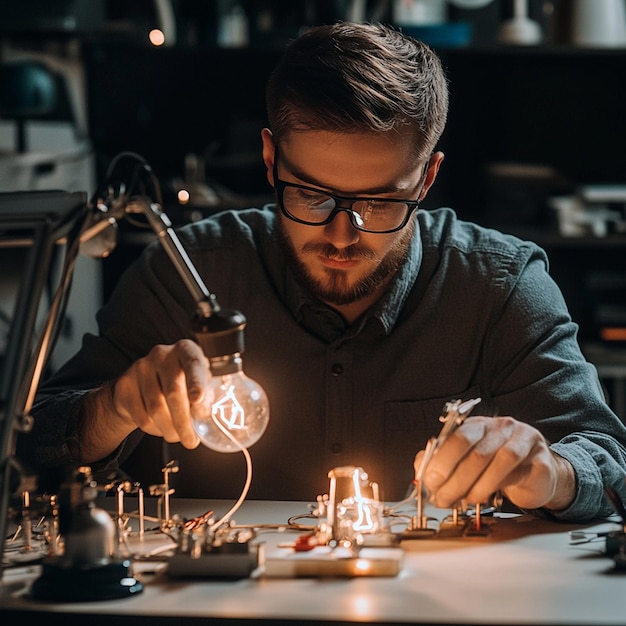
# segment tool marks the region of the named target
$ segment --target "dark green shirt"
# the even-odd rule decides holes
[[[361,465],[380,486],[382,500],[396,501],[404,497],[412,479],[414,455],[442,428],[438,418],[446,401],[482,397],[473,414],[511,416],[534,425],[575,468],[578,482],[576,501],[560,517],[581,520],[612,512],[603,495],[603,485],[612,484],[625,498],[626,428],[605,402],[595,368],[584,359],[577,342],[577,326],[571,319],[560,291],[549,274],[546,255],[537,245],[459,220],[450,209],[417,212],[418,227],[405,262],[384,297],[358,322],[349,326],[338,313],[309,295],[294,278],[278,243],[274,207],[224,213],[180,229],[179,235],[202,277],[223,308],[235,308],[246,315],[244,371],[267,390],[272,418],[262,439],[250,448],[254,471],[249,498],[312,500],[328,491],[328,470],[341,465]],[[53,468],[81,462],[75,434],[83,392],[116,377],[157,344],[169,344],[191,335],[190,320],[196,306],[160,245],[156,243],[125,273],[111,299],[98,314],[99,336],[85,336],[83,350],[42,387],[34,412],[35,433],[19,445],[23,455],[42,467]],[[91,467],[102,475],[122,462],[136,480],[162,482],[161,467],[170,459],[178,459],[181,470],[173,476],[177,496],[237,498],[245,481],[245,462],[240,454],[220,454],[202,446],[190,452],[177,445],[146,447],[141,464],[126,460],[140,435],[136,432],[111,458]]]

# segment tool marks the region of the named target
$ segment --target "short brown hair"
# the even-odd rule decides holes
[[[267,86],[266,101],[269,124],[277,142],[290,133],[305,130],[325,130],[333,132],[355,132],[380,133],[405,128],[416,131],[418,158],[424,158],[432,152],[445,127],[448,107],[448,85],[439,57],[426,45],[392,27],[378,24],[340,22],[310,29],[290,43],[283,58],[272,73]]]

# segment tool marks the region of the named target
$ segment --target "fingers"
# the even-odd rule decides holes
[[[462,500],[474,503],[486,503],[498,490],[504,490],[508,498],[523,508],[531,508],[529,504],[532,495],[533,508],[544,504],[535,505],[538,500],[548,501],[550,493],[554,488],[550,465],[550,452],[544,439],[535,428],[509,417],[490,418],[477,416],[467,419],[441,446],[428,464],[423,479],[424,487],[430,492],[432,503],[441,508],[453,507]]]
[[[147,356],[135,362],[115,384],[114,401],[115,407],[119,414],[135,423],[140,429],[149,434],[163,437],[168,442],[179,442],[187,448],[196,448],[200,441],[193,428],[190,405],[200,403],[204,400],[204,390],[210,376],[207,360],[199,346],[190,340],[182,340],[171,346],[155,346]]]
[[[425,485],[433,496],[434,502],[439,506],[450,506],[464,498],[472,502],[480,502],[474,498],[484,495],[479,492],[490,483],[483,476],[498,449],[510,435],[511,427],[508,423],[506,428],[489,428],[488,420],[481,418],[467,419],[461,432],[461,428],[446,440],[438,452],[431,460],[425,478]],[[493,490],[483,496],[488,499]]]
[[[177,356],[185,376],[185,381],[188,398],[192,405],[203,401],[207,384],[210,377],[208,360],[199,346],[195,343],[191,341],[182,341],[175,345],[177,352]]]

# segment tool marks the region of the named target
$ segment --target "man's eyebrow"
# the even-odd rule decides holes
[[[395,186],[384,186],[365,189],[359,189],[358,192],[350,192],[338,190],[331,188],[310,174],[304,172],[291,164],[281,153],[280,157],[290,174],[306,185],[315,187],[335,195],[339,195],[348,196],[356,194],[359,196],[365,196],[394,193],[398,192],[407,191],[407,188]]]

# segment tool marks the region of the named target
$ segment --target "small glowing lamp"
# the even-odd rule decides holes
[[[151,44],[157,47],[163,46],[165,43],[165,35],[160,29],[154,29],[149,32],[149,40]]]
[[[205,392],[205,401],[200,409],[193,410],[194,427],[204,445],[218,452],[243,452],[248,465],[248,486],[251,473],[251,464],[247,448],[255,443],[265,432],[270,416],[268,398],[262,387],[243,373],[242,362],[246,318],[240,311],[223,309],[218,304],[216,296],[209,291],[192,262],[173,228],[169,219],[159,204],[142,199],[128,202],[124,210],[144,214],[196,303],[196,309],[191,321],[191,326],[198,342],[209,361],[212,376]]]
[[[188,190],[184,189],[180,189],[177,194],[178,203],[184,205],[189,203],[190,199],[190,194]]]
[[[343,466],[332,469],[329,473],[330,484],[327,523],[335,541],[362,542],[362,534],[374,534],[380,530],[382,509],[380,504],[377,483],[370,482],[367,474],[362,468],[353,466]]]

